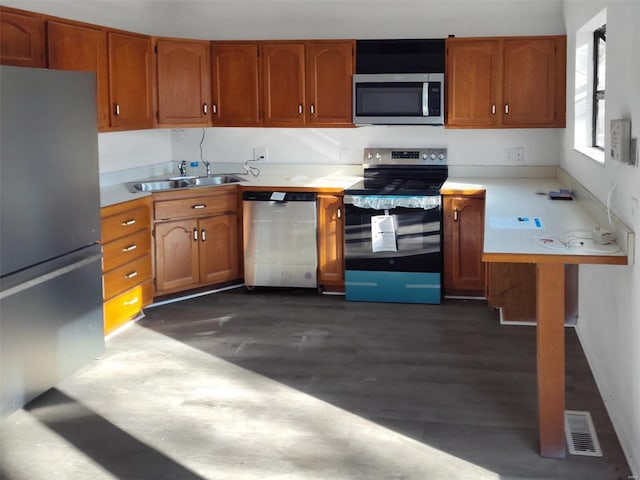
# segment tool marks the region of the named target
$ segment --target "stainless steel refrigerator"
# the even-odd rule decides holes
[[[94,359],[104,351],[102,300],[100,234],[100,210],[95,90],[95,75],[91,73],[0,66],[0,391],[3,418]]]

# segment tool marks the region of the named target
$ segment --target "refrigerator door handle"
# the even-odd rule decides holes
[[[0,300],[11,296],[33,287],[74,271],[84,267],[94,262],[101,260],[102,256],[101,254],[97,254],[79,261],[70,265],[65,266],[21,283],[0,292]]]

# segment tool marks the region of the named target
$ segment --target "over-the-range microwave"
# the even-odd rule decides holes
[[[444,125],[444,73],[419,73],[393,74],[383,73],[381,74],[354,74],[353,79],[353,123],[359,125],[375,124],[386,125],[409,125],[413,124]]]

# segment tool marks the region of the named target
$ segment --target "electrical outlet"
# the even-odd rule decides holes
[[[515,162],[524,162],[524,148],[522,147],[517,147],[512,150],[514,151],[513,160]]]
[[[264,161],[266,162],[268,158],[267,152],[267,148],[268,147],[265,146],[261,147],[254,147],[253,150],[253,160],[256,161],[261,160],[259,161]]]

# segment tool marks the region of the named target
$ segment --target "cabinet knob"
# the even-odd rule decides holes
[[[505,104],[504,111],[505,114],[509,114],[509,105],[507,104]]]
[[[206,204],[197,204],[192,206],[192,209],[202,209],[206,208]]]
[[[193,231],[193,240],[196,241],[198,240],[198,233],[197,228],[194,228]]]
[[[457,208],[454,208],[453,213],[453,219],[454,221],[458,221],[459,211]]]
[[[310,107],[310,112],[313,116],[315,113],[315,108],[314,104],[311,104]]]
[[[121,223],[122,226],[130,226],[135,224],[136,222],[136,220],[134,219],[128,219],[130,220],[126,220]]]
[[[133,271],[124,275],[124,278],[129,279],[136,277],[138,274],[138,272],[137,271]]]
[[[114,106],[114,114],[115,116],[119,116],[120,114],[120,107],[118,103],[115,103]]]
[[[204,242],[206,240],[206,236],[205,231],[203,228],[201,231],[201,240]]]
[[[341,219],[342,215],[341,210],[339,207],[337,210],[337,218],[340,219]]]
[[[138,247],[134,244],[130,245],[126,247],[123,247],[121,251],[124,252],[130,252],[136,249]]]
[[[303,105],[301,102],[298,107],[298,113],[301,114],[303,113]]]
[[[135,297],[131,299],[131,300],[123,302],[123,305],[126,306],[130,306],[135,304],[138,303],[139,300],[138,297]]]
[[[206,103],[204,103],[203,106],[203,114],[207,115],[208,113],[208,107]]]
[[[494,104],[492,104],[491,111],[491,112],[494,116],[496,113],[496,105]]]
[[[214,115],[217,114],[217,106],[216,104],[212,104],[212,112]]]

